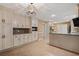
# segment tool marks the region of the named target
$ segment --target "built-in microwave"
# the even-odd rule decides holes
[[[38,30],[37,27],[32,27],[32,31],[37,31]]]

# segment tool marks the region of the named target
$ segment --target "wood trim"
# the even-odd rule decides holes
[[[77,52],[72,51],[70,50],[64,49],[64,48],[53,45],[49,44],[49,45],[60,49],[73,53],[77,55],[79,55],[79,53]]]

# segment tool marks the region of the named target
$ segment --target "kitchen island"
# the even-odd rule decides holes
[[[79,34],[75,33],[64,33],[66,34],[62,33],[50,33],[49,38],[49,44],[56,47],[64,49],[69,51],[74,52],[79,54]]]

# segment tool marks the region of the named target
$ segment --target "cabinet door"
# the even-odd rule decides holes
[[[0,6],[0,50],[2,50],[2,8]]]
[[[19,27],[19,23],[18,19],[19,17],[15,14],[13,14],[13,15],[12,19],[13,17],[12,22],[12,27],[17,27],[18,28]]]
[[[18,36],[20,36],[20,45],[23,45],[24,43],[25,38],[24,34]]]
[[[25,28],[25,18],[23,16],[21,19],[22,28]]]
[[[34,40],[38,40],[38,32],[36,32],[35,35],[36,39]]]
[[[5,19],[5,23],[11,23],[11,12],[9,10],[3,9],[2,12],[2,19]]]
[[[25,20],[25,26],[26,28],[30,28],[31,26],[31,19],[28,18],[28,16]]]
[[[0,23],[0,50],[2,50],[2,27]]]
[[[5,49],[13,47],[13,35],[12,31],[13,33],[12,29],[12,25],[10,24],[4,24],[4,28],[2,29],[4,29],[3,34],[4,37],[3,42],[3,48]]]
[[[28,36],[28,42],[32,42],[32,35],[30,33]]]
[[[14,40],[14,46],[19,46],[20,44],[20,40],[19,35],[15,35],[13,36]]]
[[[38,32],[32,32],[32,39],[33,41],[38,39]]]
[[[25,34],[25,41],[24,39],[25,44],[28,43],[28,34]]]
[[[2,24],[2,8],[0,6],[0,24]]]

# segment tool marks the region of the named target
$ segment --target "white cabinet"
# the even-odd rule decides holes
[[[12,27],[11,24],[7,24],[3,23],[5,24],[0,24],[0,50],[3,49],[7,49],[13,47],[13,38],[12,33],[13,35],[12,31]]]
[[[38,27],[38,19],[37,19],[33,17],[32,20],[32,26],[37,27]]]
[[[0,50],[3,49],[7,49],[13,47],[13,37],[12,34],[13,36],[12,29],[13,31],[12,27],[11,20],[12,19],[10,11],[2,8],[1,10],[0,8]]]
[[[25,44],[28,43],[28,34],[25,34],[25,38],[24,42]]]
[[[14,42],[14,46],[19,46],[20,44],[20,39],[19,35],[15,35],[13,36]]]
[[[32,42],[32,34],[28,34],[28,42]]]
[[[3,36],[2,41],[3,49],[7,49],[13,47],[13,34],[12,23],[11,19],[12,21],[12,16],[10,11],[5,9],[3,9],[2,12],[2,25],[1,23],[2,27],[2,38]]]
[[[26,43],[24,44],[29,43],[33,41],[32,38],[32,34],[25,34],[25,35],[24,43]]]
[[[13,27],[19,28],[19,23],[20,19],[18,22],[18,16],[16,14],[14,17],[14,20],[12,20],[13,24],[12,22]]]
[[[20,16],[16,15],[14,16],[14,20],[12,20],[12,23],[13,27],[20,28],[25,28],[25,24],[26,26],[25,22],[25,18],[19,15]]]
[[[11,12],[9,10],[3,9],[2,12],[2,19],[5,19],[5,23],[11,23]]]
[[[25,39],[25,35],[23,34],[19,35],[20,37],[20,45],[26,44],[24,43]]]
[[[8,9],[6,8],[1,8],[0,6],[0,50],[5,49],[11,48],[11,47],[15,46],[19,46],[32,41],[32,35],[30,34],[23,34],[17,35],[13,35],[13,27],[20,28],[30,28],[31,26],[31,21],[28,17],[26,20],[25,16],[22,16],[18,14],[14,13]]]
[[[33,31],[32,34],[32,40],[34,41],[38,39],[38,32],[37,31]]]
[[[26,28],[30,28],[31,26],[31,20],[28,16],[25,20],[25,26]]]
[[[0,10],[0,50],[2,50],[2,11],[1,13],[2,9],[1,7]]]
[[[2,26],[0,25],[0,50],[2,50],[2,35],[1,35],[2,34]],[[1,24],[1,23],[0,23]]]
[[[2,24],[2,8],[0,8],[0,24]]]
[[[13,47],[13,34],[12,36],[13,32],[12,34],[12,28],[11,24],[4,24],[4,30],[2,34],[4,36],[3,41],[3,49],[5,49]]]
[[[18,35],[14,35],[14,46],[19,46],[27,43],[27,35],[25,34],[16,34]]]

